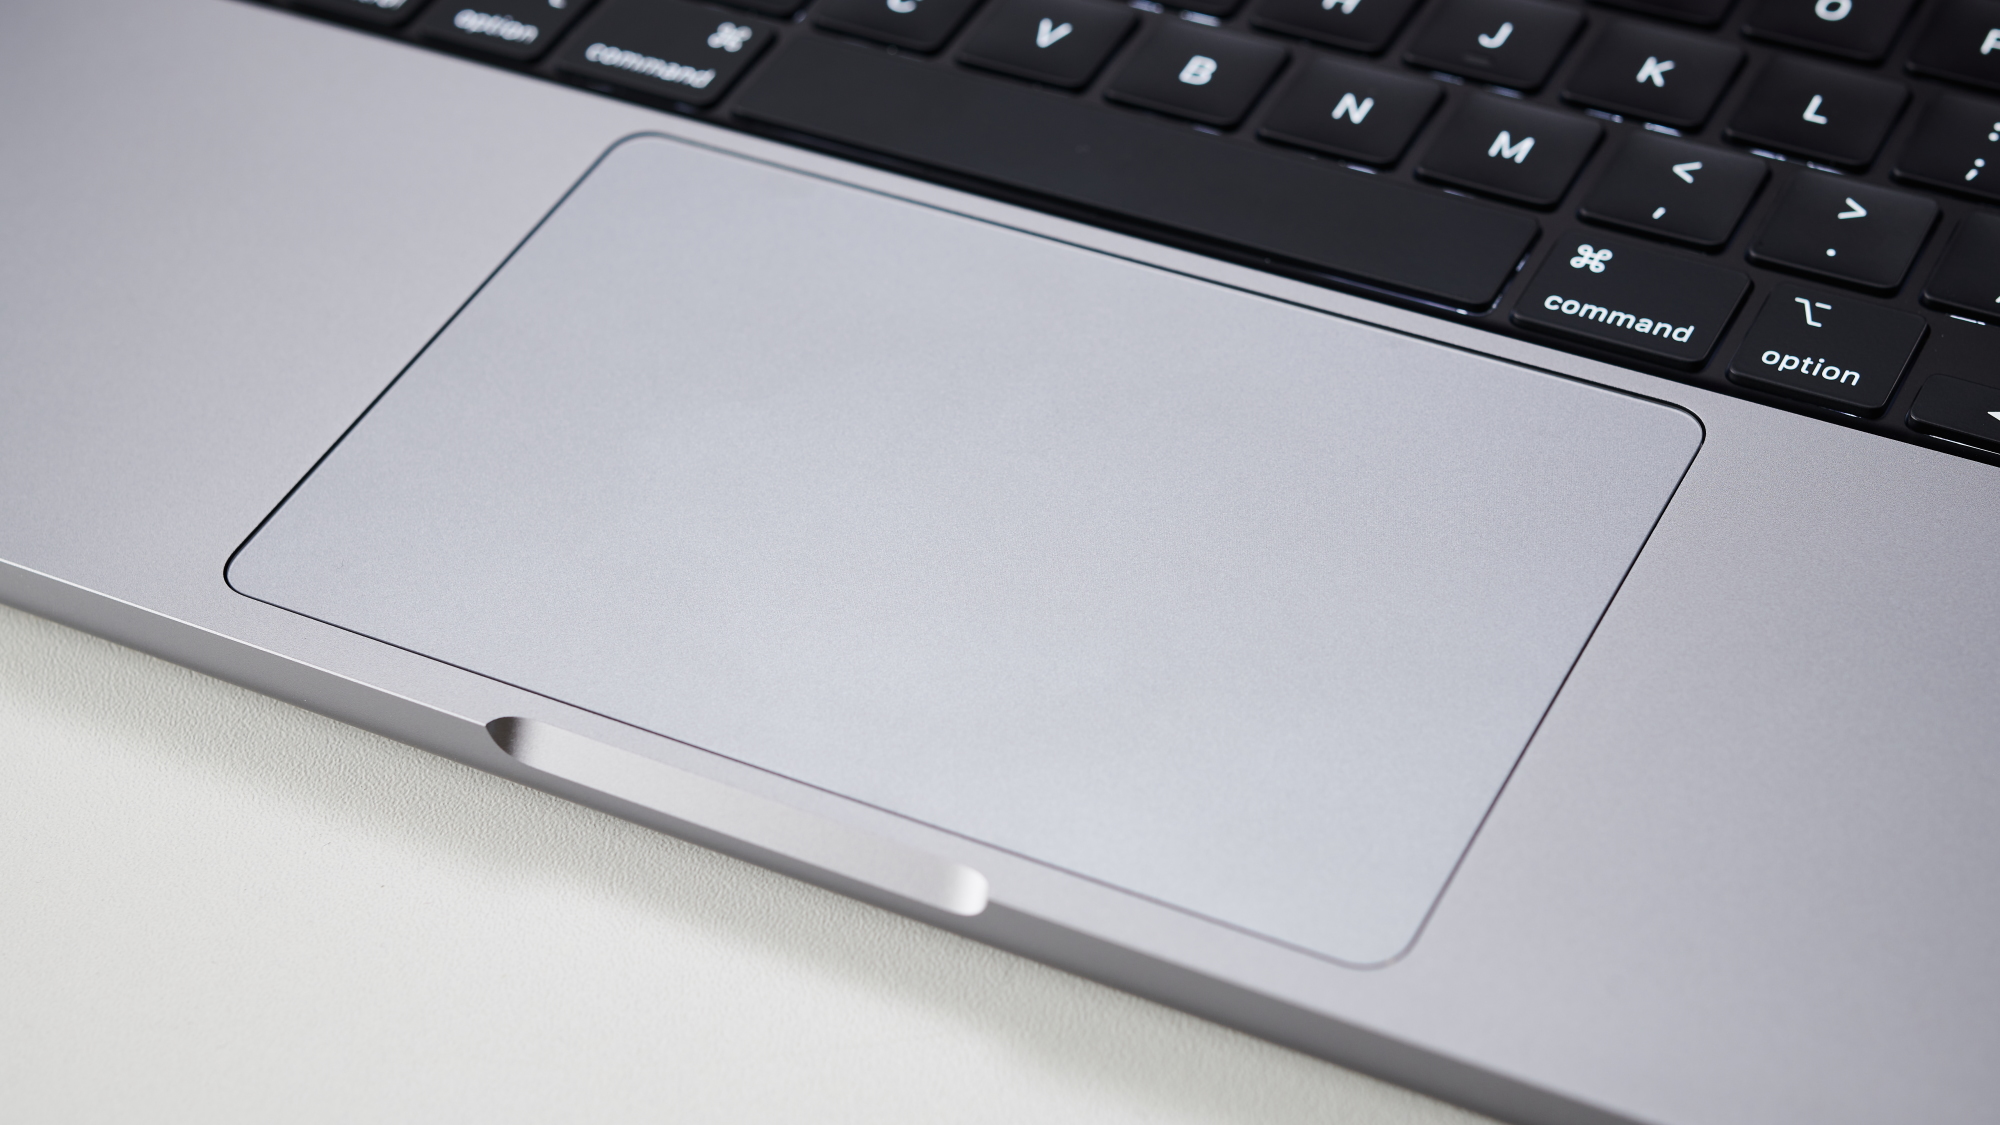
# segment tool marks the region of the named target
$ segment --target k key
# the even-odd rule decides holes
[[[1562,93],[1566,100],[1685,129],[1698,126],[1705,120],[1742,63],[1743,51],[1737,46],[1707,38],[1621,20],[1609,26],[1589,50]]]

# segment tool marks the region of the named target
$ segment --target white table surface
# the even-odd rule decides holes
[[[1426,1098],[717,855],[8,608],[0,614],[0,1098],[10,1121],[841,1122],[1333,1122],[1373,1125],[1466,1125],[1483,1120]]]

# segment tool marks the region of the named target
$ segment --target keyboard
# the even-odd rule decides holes
[[[1177,0],[770,0],[262,0],[282,7],[1324,285],[1887,436],[2000,465],[2000,0]]]

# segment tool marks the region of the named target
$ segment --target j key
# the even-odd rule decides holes
[[[1131,29],[1136,18],[1130,9],[1098,0],[1003,0],[985,13],[967,37],[958,57],[970,64],[1067,88],[1078,88],[1087,83]]]
[[[1466,308],[1483,308],[1493,301],[1539,230],[1532,217],[1248,144],[1235,144],[1097,104],[812,36],[791,36],[765,61],[734,100],[736,113],[778,126],[1001,184]]]
[[[1922,317],[1846,296],[1825,293],[1787,284],[1773,289],[1732,361],[1727,372],[1731,381],[1869,417],[1884,408],[1927,329]]]
[[[1619,240],[1582,243],[1564,240],[1548,258],[1525,291],[1511,318],[1518,324],[1589,341],[1604,347],[1685,368],[1698,367],[1708,356],[1750,286],[1744,274],[1674,255],[1664,254]]]
[[[1734,0],[1599,0],[1607,6],[1700,26],[1712,26],[1719,22]]]
[[[1539,88],[1584,22],[1580,9],[1547,0],[1444,0],[1415,38],[1406,57],[1412,64],[1521,90]]]
[[[298,0],[299,6],[373,26],[397,26],[413,15],[423,4],[425,0]]]
[[[811,14],[814,22],[829,29],[921,52],[934,51],[948,39],[976,5],[979,0],[820,0]]]
[[[1942,374],[1931,376],[1924,384],[1912,405],[1908,420],[1911,428],[1991,450],[2000,450],[2000,389]]]
[[[1113,78],[1105,94],[1113,100],[1212,125],[1229,126],[1240,120],[1285,62],[1288,51],[1274,43],[1237,34],[1211,30],[1177,19],[1155,19]]]
[[[1515,99],[1478,94],[1466,98],[1422,157],[1416,172],[1419,176],[1466,187],[1533,206],[1548,207],[1558,202],[1601,138],[1602,127],[1591,119],[1522,103]]]
[[[1710,249],[1726,243],[1769,173],[1764,159],[1717,149],[1647,131],[1634,131],[1584,200],[1580,214],[1589,221],[1611,224],[1654,236]]]
[[[1773,56],[1727,127],[1728,138],[1834,164],[1860,167],[1873,159],[1908,96],[1902,85],[1785,56]]]
[[[1664,124],[1687,128],[1698,127],[1707,117],[1742,63],[1743,51],[1732,44],[1624,20],[1611,24],[1592,46],[1562,92],[1567,100]]]
[[[1928,108],[1898,161],[1896,173],[1900,178],[1959,191],[1991,200],[2000,200],[2000,104],[1958,95],[1942,95]]]
[[[1750,36],[1814,50],[1841,57],[1872,62],[1882,58],[1913,5],[1915,0],[1763,0],[1753,8],[1744,31]]]
[[[1395,163],[1441,99],[1442,92],[1433,80],[1324,57],[1316,57],[1299,71],[1264,120],[1258,135],[1367,163],[1385,165]]]
[[[1931,275],[1923,294],[1925,302],[1991,320],[2000,320],[2000,215],[1986,212],[1973,212],[1962,221],[1942,260]]]
[[[1935,13],[1909,56],[1908,64],[1911,69],[1990,89],[2000,90],[2000,0],[1947,0]]]
[[[648,97],[696,105],[713,103],[775,36],[775,27],[766,21],[676,0],[606,0],[566,43],[554,62],[559,71],[588,82],[609,85]]]
[[[434,3],[414,25],[419,36],[427,40],[512,61],[527,61],[541,56],[588,5],[589,0],[519,0],[502,5],[480,2],[477,7],[454,3]]]
[[[1416,6],[1417,0],[1261,0],[1250,12],[1250,21],[1257,27],[1370,54],[1381,51],[1393,37]]]
[[[1899,286],[1938,215],[1938,206],[1932,200],[1825,174],[1807,172],[1795,176],[1786,194],[1779,200],[1770,222],[1749,249],[1750,259],[1883,292]]]

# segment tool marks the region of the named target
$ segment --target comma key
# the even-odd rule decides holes
[[[1865,416],[1878,415],[1889,400],[1928,328],[1922,317],[1851,297],[1788,284],[1774,288],[1730,364],[1727,377],[1737,383]]]
[[[1749,279],[1739,272],[1664,254],[1621,240],[1579,241],[1575,234],[1560,242],[1534,278],[1511,316],[1515,324],[1582,340],[1613,350],[1684,368],[1694,368],[1704,362],[1749,289]]]

